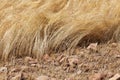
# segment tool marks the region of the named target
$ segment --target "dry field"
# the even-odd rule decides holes
[[[74,52],[70,53],[65,52],[48,55],[46,54],[42,57],[40,61],[30,57],[18,58],[11,58],[11,61],[3,63],[5,62],[1,61],[0,66],[1,67],[0,72],[0,80],[108,80],[114,76],[115,75],[120,73],[120,44],[112,43],[110,44],[100,45],[89,48],[91,49],[81,48],[77,48]],[[120,80],[118,79],[111,79],[114,80]],[[120,74],[119,76],[116,78],[120,78]]]
[[[120,47],[120,0],[0,0],[0,80],[110,80],[119,80],[120,76]],[[115,79],[109,79],[113,77]]]

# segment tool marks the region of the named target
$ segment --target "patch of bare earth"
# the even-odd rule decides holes
[[[116,43],[110,43],[112,44],[99,45],[93,44],[91,45],[87,48],[78,48],[74,51],[70,53],[66,52],[54,54],[48,55],[47,54],[41,59],[39,61],[30,57],[20,58],[14,59],[16,58],[11,58],[11,61],[3,63],[1,60],[0,65],[0,80],[109,80],[109,79],[113,80],[117,80],[119,78],[120,78],[119,74],[120,72],[120,44]],[[117,78],[116,77],[117,75]],[[112,79],[113,78],[115,79]]]

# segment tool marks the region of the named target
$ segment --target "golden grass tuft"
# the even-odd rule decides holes
[[[52,51],[58,51],[66,49],[70,50],[71,49],[75,47],[79,44],[80,46],[82,43],[93,42],[103,42],[107,41],[111,39],[118,41],[120,40],[120,0],[0,0],[0,57],[3,59],[7,59],[11,56],[21,57],[26,56],[34,56],[38,58],[43,54],[45,53],[49,53]]]

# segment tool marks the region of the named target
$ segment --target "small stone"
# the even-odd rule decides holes
[[[117,43],[112,43],[111,46],[113,47],[117,47]]]
[[[77,75],[79,75],[83,72],[80,70],[78,72],[77,70]]]
[[[28,62],[34,60],[30,57],[25,57],[25,62],[28,63]]]
[[[37,64],[39,62],[35,60],[33,60],[28,63],[30,64]]]
[[[120,55],[117,55],[114,57],[119,58],[120,58]]]
[[[106,76],[106,74],[98,73],[95,74],[91,76],[90,76],[89,80],[103,80]]]
[[[92,43],[86,48],[90,50],[97,51],[97,47],[98,43]]]
[[[41,75],[43,76],[39,76],[36,80],[47,80],[51,79],[47,76]]]
[[[111,78],[108,80],[120,80],[120,74],[117,74],[115,75]]]
[[[50,56],[47,54],[46,53],[43,57],[44,60],[47,61],[49,60]]]
[[[36,64],[31,64],[31,67],[36,67],[38,65]]]
[[[67,80],[75,80],[72,78],[67,78],[69,79],[64,79]]]
[[[77,57],[73,57],[73,58],[68,59],[70,66],[76,66],[77,65],[79,61]]]
[[[55,78],[51,78],[51,80],[58,80]]]
[[[107,72],[107,77],[110,78],[114,76],[114,73],[110,72]]]
[[[7,67],[1,67],[0,69],[0,73],[5,72],[7,72]]]

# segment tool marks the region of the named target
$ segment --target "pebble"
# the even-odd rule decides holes
[[[106,74],[102,73],[104,74],[100,73],[97,73],[89,77],[89,80],[104,80],[104,79],[106,76]]]
[[[47,80],[51,79],[47,76],[44,75],[40,76],[35,80]]]
[[[120,80],[120,74],[117,74],[115,75],[111,78],[108,80]]]
[[[5,72],[7,72],[7,67],[1,67],[0,69],[0,73]]]
[[[97,51],[97,47],[98,43],[92,43],[86,48],[90,50]]]

